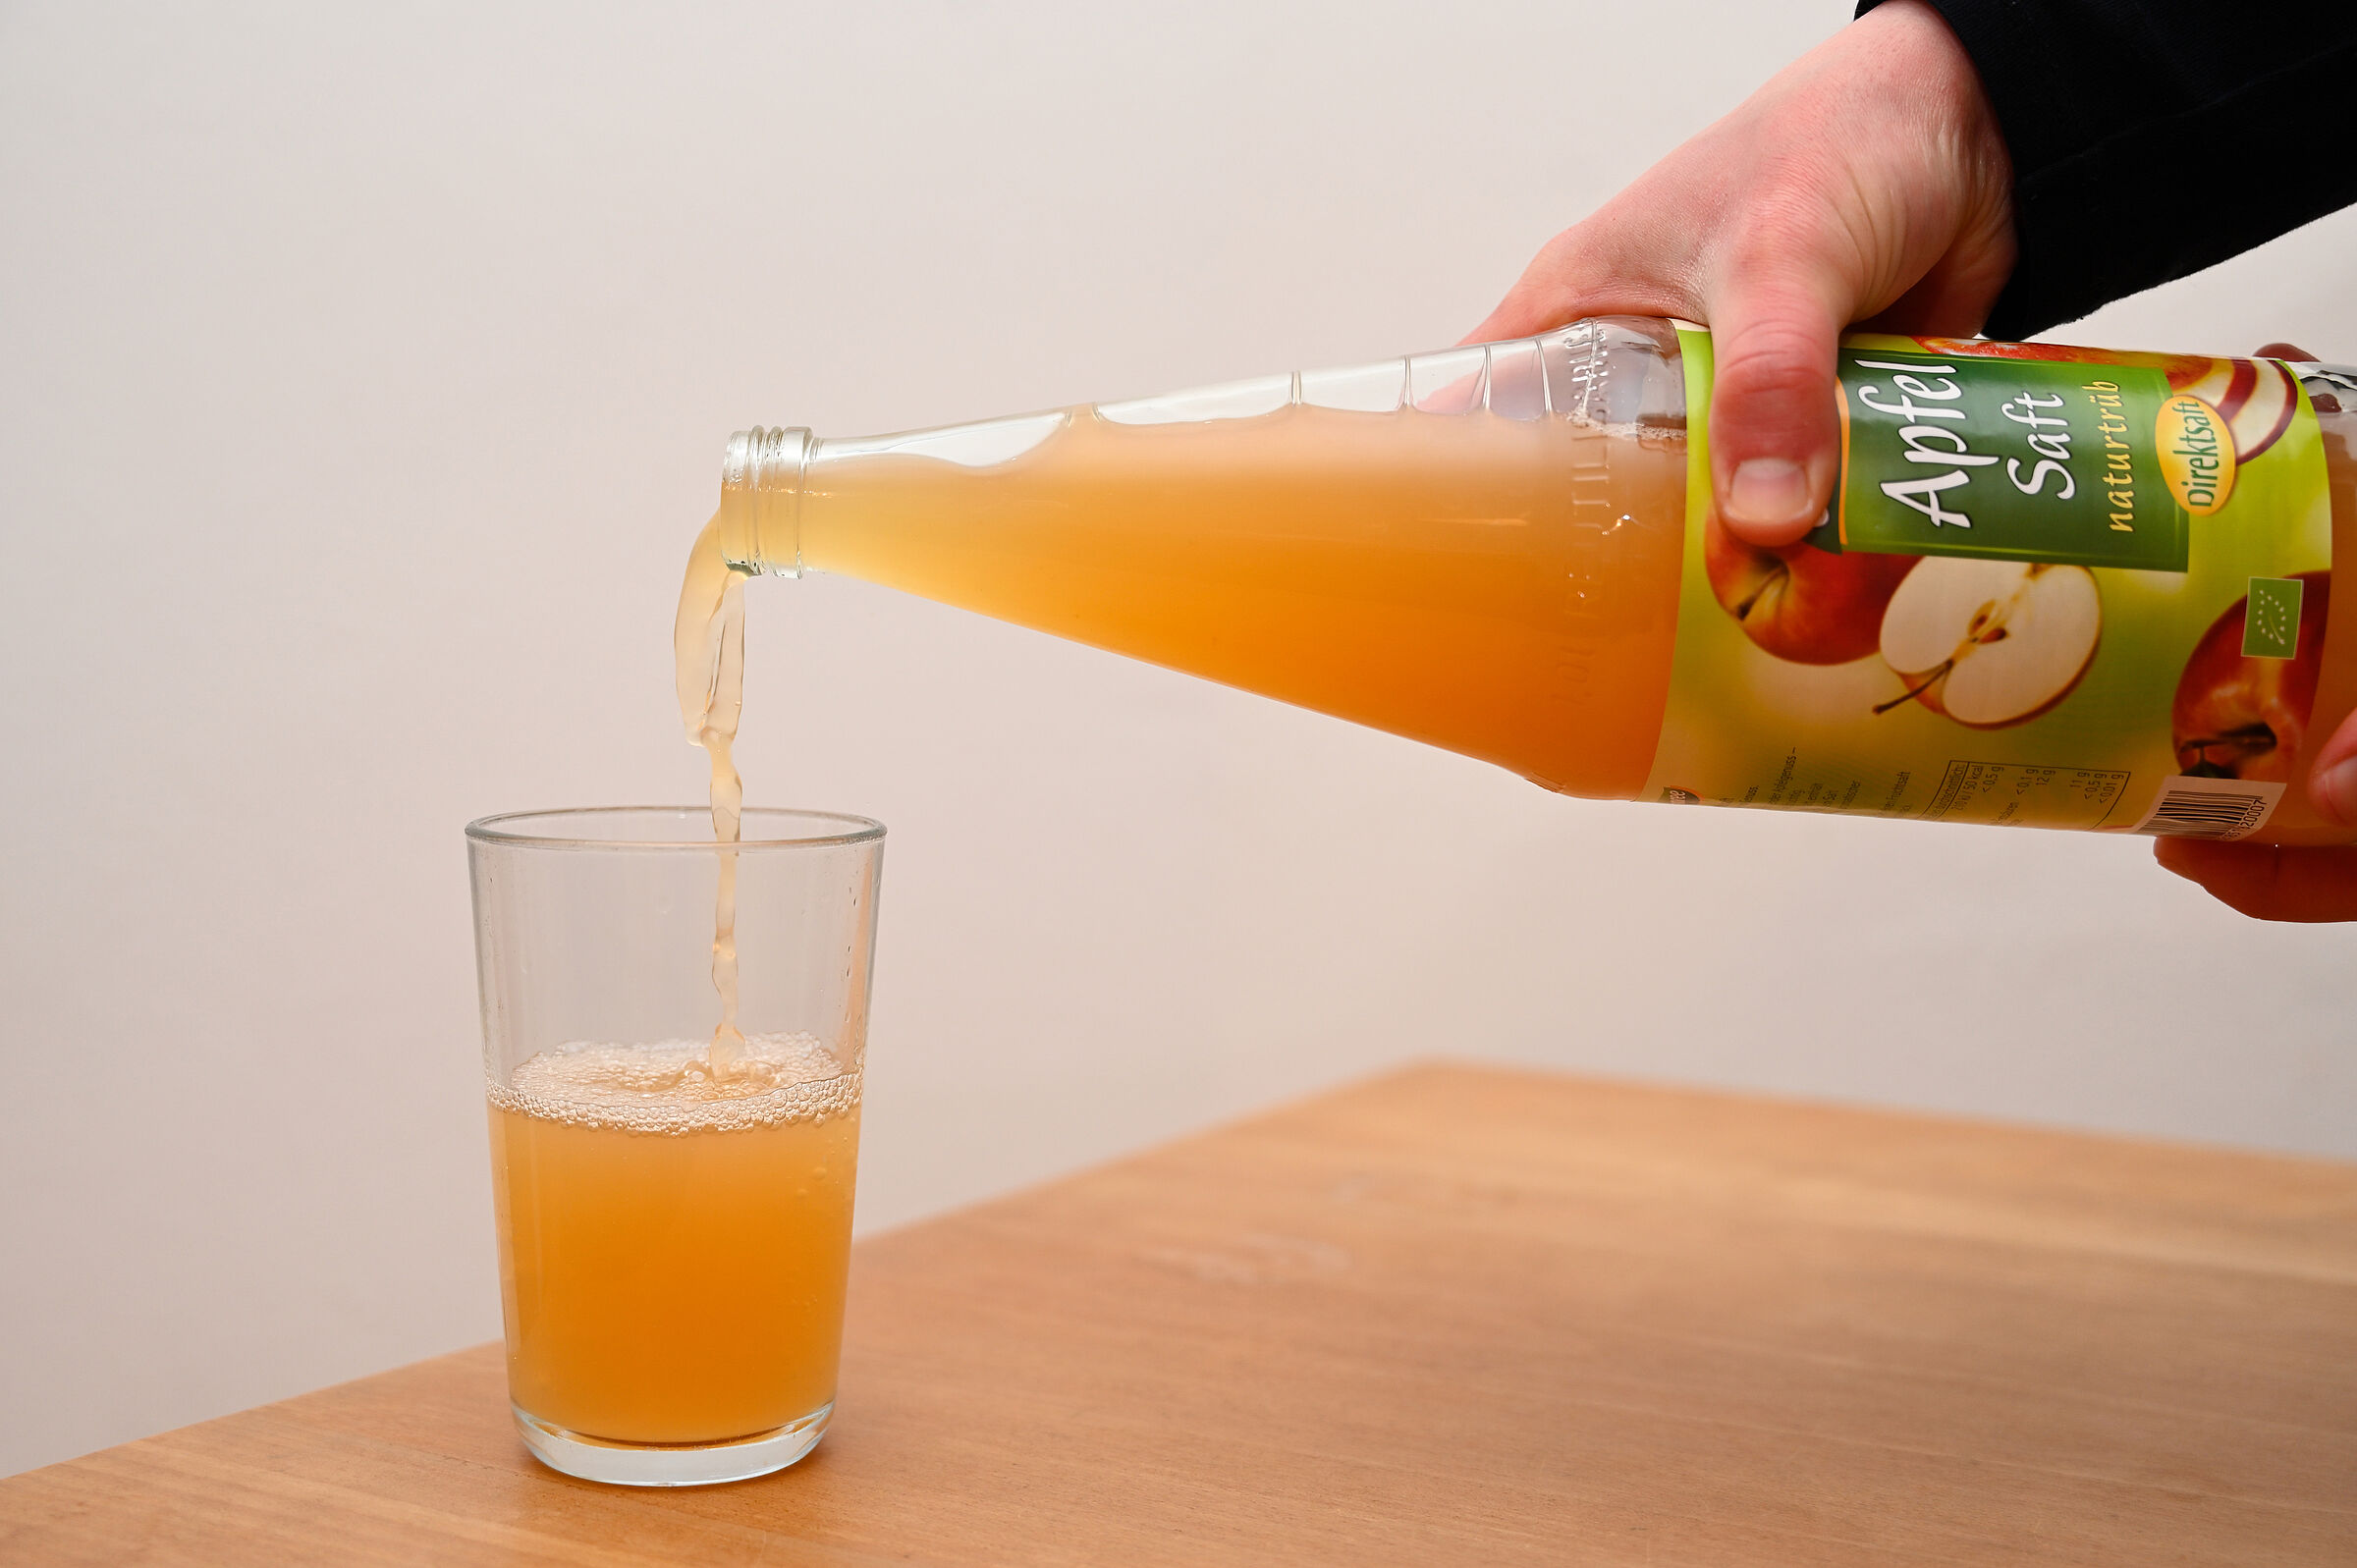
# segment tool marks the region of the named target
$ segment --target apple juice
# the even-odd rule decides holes
[[[860,1076],[809,1035],[737,1040],[736,1072],[712,1072],[707,1042],[573,1046],[535,1054],[491,1088],[489,1113],[512,1400],[534,1420],[577,1436],[627,1443],[710,1443],[736,1440],[825,1415],[835,1396],[859,1130]]]
[[[2346,841],[2305,800],[2305,757],[2357,700],[2357,616],[2329,617],[2333,563],[2357,558],[2356,375],[2321,366],[1878,337],[1843,346],[1844,480],[1824,523],[1801,543],[1771,551],[1735,541],[1707,506],[1708,334],[1611,317],[1513,342],[905,434],[829,441],[793,429],[736,437],[691,582],[715,571],[844,572],[1477,756],[1572,794],[2300,842]]]

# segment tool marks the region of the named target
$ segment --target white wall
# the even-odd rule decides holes
[[[497,1327],[461,823],[497,808],[696,796],[700,757],[678,739],[665,656],[676,577],[730,430],[757,421],[882,429],[1436,346],[1476,320],[1537,243],[1839,21],[1847,0],[1317,6],[1255,1],[1172,7],[766,4],[703,8],[13,5],[0,13],[0,1473],[495,1335]],[[1408,1057],[1438,1052],[2357,1157],[2356,932],[2246,923],[2111,839],[1569,802],[1474,764],[844,580],[755,585],[745,768],[754,799],[850,807],[891,823],[861,1218],[870,1228],[971,1200]],[[2287,334],[2357,360],[2357,212],[2076,328],[2080,340],[2231,352]]]

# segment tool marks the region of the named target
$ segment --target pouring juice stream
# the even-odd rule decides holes
[[[734,845],[740,838],[742,782],[733,760],[733,745],[741,716],[743,666],[743,575],[730,568],[717,545],[718,516],[706,524],[692,549],[675,623],[675,670],[681,712],[689,739],[707,751],[710,765],[709,802],[716,841]],[[718,857],[711,975],[721,1003],[721,1016],[708,1052],[708,1066],[716,1077],[734,1070],[746,1043],[739,1027],[738,961],[735,931],[738,867],[735,850],[723,848]]]

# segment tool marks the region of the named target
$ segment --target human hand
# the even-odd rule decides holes
[[[2266,920],[2314,923],[2357,920],[2357,846],[2307,847],[2274,846],[2166,838],[2156,840],[2156,855],[2162,866],[2196,883],[2218,899],[2247,916]],[[2334,735],[2327,756],[2336,753],[2345,761],[2357,754],[2357,717]]]
[[[1939,16],[1921,0],[1890,0],[1780,73],[1740,107],[1672,152],[1592,215],[1551,241],[1468,342],[1528,336],[1584,316],[1612,313],[1684,317],[1712,327],[1717,370],[1710,414],[1713,492],[1729,531],[1762,545],[1790,544],[1819,520],[1836,479],[1839,441],[1835,357],[1837,336],[1854,322],[1892,332],[1966,337],[1976,334],[2014,263],[2009,156],[1969,57]]]
[[[1741,106],[1663,159],[1594,214],[1552,240],[1468,343],[1531,335],[1584,316],[1612,313],[1685,317],[1712,327],[1717,365],[1711,411],[1713,502],[1729,531],[1763,546],[1790,544],[1819,520],[1838,474],[1836,341],[1849,325],[1911,334],[1973,337],[2014,264],[2010,157],[1968,56],[1941,19],[1923,0],[1889,0],[1779,74]],[[2161,838],[2159,861],[2244,913],[2271,920],[2357,920],[2357,847],[2296,848]],[[2319,751],[2308,792],[2327,817],[2357,825],[2357,714]]]

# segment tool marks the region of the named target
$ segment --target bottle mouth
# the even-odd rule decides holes
[[[799,546],[799,507],[812,440],[810,430],[797,427],[756,428],[732,434],[725,454],[722,478],[720,544],[730,568],[754,574],[799,575],[802,568]]]

